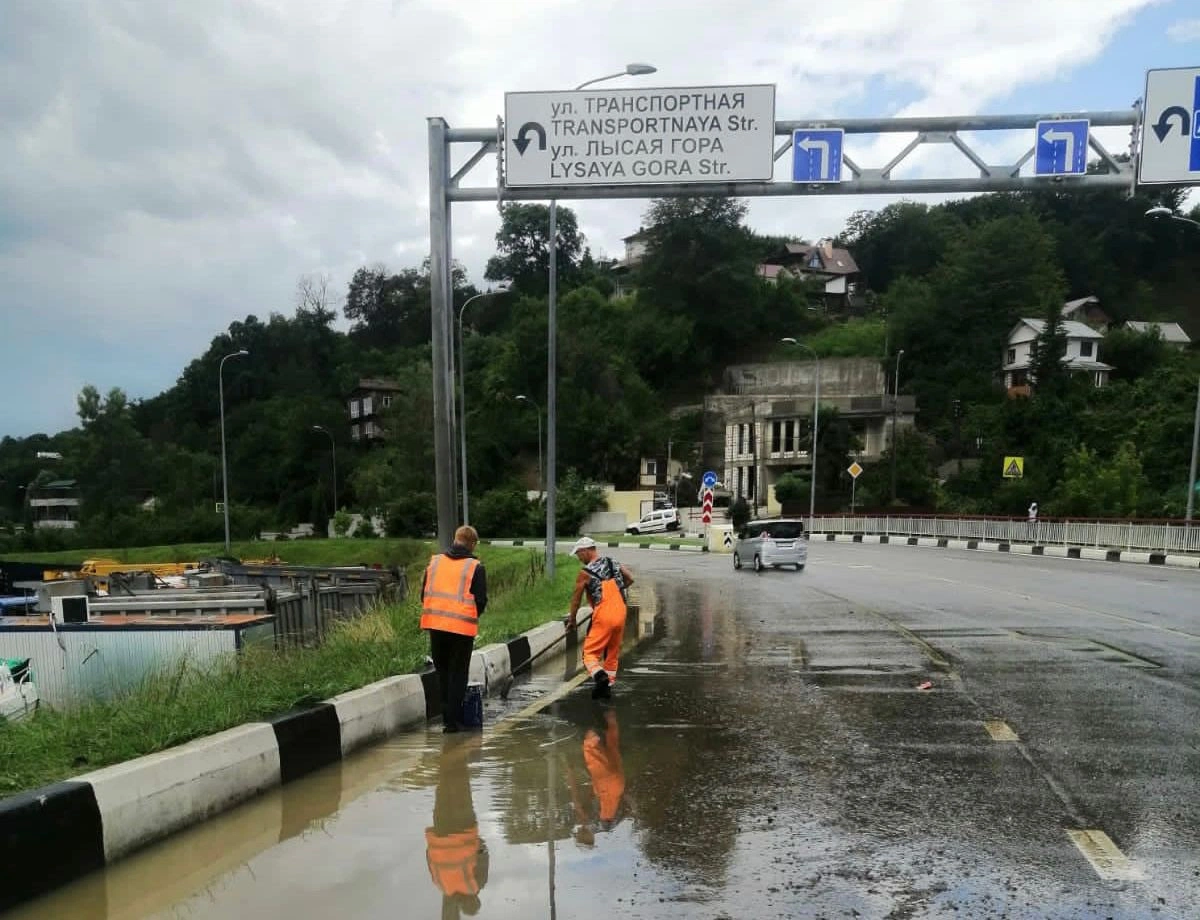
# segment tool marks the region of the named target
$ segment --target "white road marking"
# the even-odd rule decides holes
[[[1008,724],[1001,720],[985,720],[984,726],[993,741],[1002,742],[1017,742],[1020,740],[1018,736]]]

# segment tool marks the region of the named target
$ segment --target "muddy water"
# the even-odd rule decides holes
[[[1100,885],[1063,835],[1064,805],[1035,769],[1016,752],[987,741],[974,701],[936,668],[919,643],[794,576],[774,574],[741,583],[698,569],[649,578],[611,703],[595,703],[583,685],[538,708],[577,668],[576,662],[554,662],[514,689],[507,702],[490,701],[485,733],[444,737],[431,731],[402,736],[151,849],[12,915],[21,918],[599,917],[615,913],[632,917],[1177,916],[1134,888]],[[932,674],[939,691],[919,694],[913,684]]]

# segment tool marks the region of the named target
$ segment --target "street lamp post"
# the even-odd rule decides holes
[[[538,434],[538,482],[539,490],[544,490],[543,477],[542,450],[542,410],[535,401],[524,395],[517,395],[514,400],[526,403],[534,407],[537,414]]]
[[[248,350],[242,349],[236,352],[225,355],[221,360],[219,366],[219,395],[220,427],[222,459],[223,510],[224,520],[224,543],[226,554],[230,553],[230,528],[228,486],[227,461],[224,410],[223,387],[223,370],[225,362],[231,358],[245,356],[249,354]]]
[[[329,430],[320,425],[312,425],[313,430],[325,433],[328,437],[331,445],[332,461],[332,481],[333,503],[333,510],[336,515],[338,508],[337,471],[336,464],[336,446],[334,437]]]
[[[809,532],[815,525],[815,499],[817,475],[817,455],[820,383],[821,377],[819,356],[812,347],[800,342],[795,337],[784,337],[783,342],[808,351],[812,354],[815,364],[815,385],[812,418],[812,437],[810,471],[810,501]]]
[[[1197,399],[1194,420],[1192,447],[1189,472],[1187,500],[1185,516],[1185,523],[1189,526],[1194,514],[1198,459],[1200,459],[1200,383],[1198,383]],[[1166,217],[1176,221],[1200,228],[1200,222],[1190,219],[1177,214],[1169,208],[1162,206],[1157,206],[1146,210],[1145,215],[1152,217]]]
[[[897,352],[896,357],[893,385],[892,412],[891,439],[891,502],[895,504],[897,497],[897,419],[898,387],[900,359],[906,353],[902,349]]]
[[[555,576],[556,510],[556,479],[557,399],[556,384],[557,358],[557,202],[552,198],[549,203],[548,278],[548,351],[546,465],[546,577],[552,581]],[[576,86],[576,92],[593,84],[627,75],[637,76],[655,73],[657,68],[647,64],[631,63],[622,71],[588,80]]]
[[[1196,405],[1194,419],[1192,446],[1185,520],[1189,525],[1193,517],[1197,480],[1198,455],[1200,455],[1200,381],[1198,381]]]
[[[459,375],[460,405],[460,416],[459,420],[462,494],[462,524],[469,524],[469,503],[467,477],[466,429],[465,354],[463,346],[463,318],[466,307],[475,300],[488,295],[506,292],[508,285],[501,285],[495,289],[479,293],[467,299],[459,309],[458,315],[457,358]]]

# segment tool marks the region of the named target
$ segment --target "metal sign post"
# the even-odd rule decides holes
[[[451,209],[452,203],[711,196],[734,197],[870,194],[907,195],[935,193],[960,194],[1052,188],[1059,191],[1128,190],[1135,184],[1133,166],[1117,161],[1091,132],[1092,127],[1139,126],[1139,108],[1085,113],[774,121],[774,86],[719,86],[715,87],[590,89],[566,92],[511,93],[506,96],[507,122],[493,127],[453,129],[440,117],[428,119],[429,148],[434,431],[439,543],[449,545],[456,523],[455,467],[451,367]],[[949,143],[978,171],[974,177],[892,178],[895,171],[920,145]],[[1028,135],[1029,149],[1017,162],[990,165],[963,137],[964,132],[1022,131]],[[914,134],[902,152],[880,167],[858,165],[837,141],[882,134]],[[462,181],[489,154],[497,154],[496,183],[464,187]],[[793,181],[774,181],[774,164],[790,152],[804,161],[792,164]],[[1099,159],[1098,171],[1084,175],[1060,174],[1073,171],[1087,148]],[[1039,143],[1052,175],[1021,175],[1023,167],[1037,156]],[[1147,107],[1148,124],[1176,125],[1180,115]],[[1191,138],[1187,159],[1176,172],[1184,183],[1200,184],[1200,172],[1191,170]],[[452,173],[451,149],[463,143],[475,146]],[[1130,154],[1137,161],[1137,130],[1132,131]],[[546,501],[553,508],[553,487]]]

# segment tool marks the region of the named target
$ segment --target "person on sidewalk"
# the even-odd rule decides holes
[[[427,863],[432,881],[443,895],[442,918],[456,920],[463,914],[474,917],[480,910],[480,892],[487,883],[489,871],[489,855],[478,829],[469,779],[468,762],[478,736],[448,740],[439,764],[432,826],[426,829]]]
[[[567,623],[568,630],[575,629],[578,611],[585,593],[593,611],[583,649],[583,663],[594,683],[592,694],[593,700],[611,697],[610,687],[616,676],[620,648],[624,632],[627,609],[626,591],[634,583],[630,569],[609,557],[600,557],[594,539],[584,536],[573,545],[572,552],[583,565],[576,582]]]
[[[486,572],[483,565],[473,554],[479,538],[474,528],[463,525],[457,529],[451,549],[431,557],[423,579],[421,629],[428,631],[430,640],[430,656],[438,676],[444,731],[450,733],[459,731],[462,706],[467,687],[474,639],[478,632],[478,620],[487,606]]]

